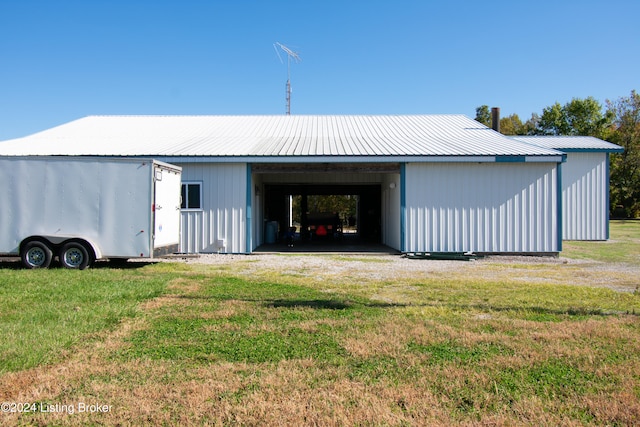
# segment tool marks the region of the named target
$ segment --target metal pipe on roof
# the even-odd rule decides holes
[[[496,107],[492,107],[491,110],[491,117],[492,129],[496,131],[496,132],[500,132],[500,108]]]

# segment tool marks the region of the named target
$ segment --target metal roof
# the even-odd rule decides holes
[[[279,115],[275,116],[89,116],[22,138],[0,142],[0,155],[69,155],[182,157],[255,158],[251,161],[269,158],[312,158],[363,157],[394,161],[399,157],[498,156],[541,156],[546,157],[562,155],[552,149],[513,140],[463,115],[387,115],[373,116],[357,115],[349,116],[329,115],[323,116]]]
[[[615,144],[590,136],[514,136],[513,139],[519,141],[528,143],[547,148],[568,152],[587,152],[591,151],[612,152],[624,152],[623,148]]]

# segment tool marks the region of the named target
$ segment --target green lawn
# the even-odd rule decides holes
[[[48,413],[0,414],[0,424],[122,425],[442,425],[459,424],[538,425],[633,425],[640,417],[640,293],[608,288],[607,273],[570,264],[548,262],[502,265],[500,261],[464,263],[465,269],[384,280],[352,280],[348,277],[314,277],[304,267],[282,274],[263,264],[251,276],[244,270],[261,258],[250,258],[223,265],[159,264],[124,269],[98,268],[81,272],[56,269],[46,271],[0,268],[0,401],[36,401],[41,406],[87,402],[102,403],[112,408],[108,413],[54,414]],[[640,222],[613,222],[611,228],[612,242],[567,242],[563,256],[620,266],[623,283],[634,281],[640,247]],[[330,261],[358,267],[360,262],[385,268],[392,258],[333,257]],[[576,285],[574,277],[594,282],[595,286]]]
[[[147,269],[115,269],[101,268],[85,271],[59,269],[43,270],[26,270],[6,268],[0,270],[0,324],[3,338],[0,342],[0,373],[26,369],[56,361],[72,350],[75,345],[92,338],[94,333],[117,327],[123,319],[140,314],[139,302],[159,296],[163,293],[170,278]]]
[[[578,259],[588,259],[606,262],[622,262],[640,264],[640,221],[632,221],[617,220],[610,223],[610,240],[602,242],[563,242],[563,250],[562,255],[566,257]]]

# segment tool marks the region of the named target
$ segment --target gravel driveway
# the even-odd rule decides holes
[[[203,254],[193,257],[170,257],[174,261],[180,261],[190,264],[217,265],[251,277],[269,270],[292,275],[312,276],[327,280],[337,279],[355,281],[373,280],[380,281],[390,281],[423,277],[455,277],[461,280],[482,277],[491,280],[521,280],[527,282],[542,282],[583,286],[604,287],[623,292],[639,292],[640,280],[640,266],[571,259],[559,257],[511,256],[490,256],[471,261],[419,260],[406,258],[400,255],[310,254],[268,254],[234,255]]]

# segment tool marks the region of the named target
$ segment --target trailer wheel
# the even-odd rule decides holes
[[[92,260],[88,250],[85,245],[81,242],[72,241],[64,244],[59,251],[59,260],[62,266],[69,269],[73,269],[84,270],[89,266]]]
[[[46,243],[38,240],[34,240],[28,242],[21,246],[20,254],[23,265],[27,268],[33,269],[40,268],[47,268],[50,266],[53,256],[52,251]]]

